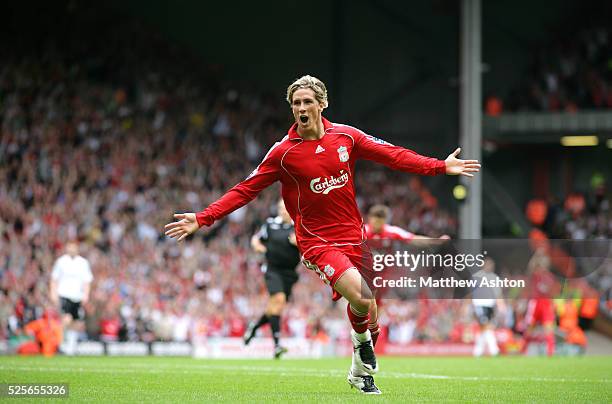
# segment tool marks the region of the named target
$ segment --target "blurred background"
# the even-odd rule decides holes
[[[327,84],[331,105],[324,115],[423,154],[444,158],[461,142],[461,2],[449,0],[402,2],[383,0],[286,1],[270,5],[238,0],[231,2],[110,1],[99,4],[60,0],[52,2],[27,1],[4,4],[0,43],[0,338],[4,352],[11,352],[27,337],[23,327],[51,308],[49,289],[51,269],[69,240],[80,240],[80,254],[89,260],[94,278],[80,341],[196,342],[218,337],[241,337],[248,322],[261,315],[267,296],[260,269],[261,258],[250,249],[249,238],[275,209],[279,186],[265,190],[255,201],[181,245],[164,237],[162,229],[176,211],[200,211],[251,172],[272,144],[282,138],[293,121],[285,97],[286,86],[305,73],[317,76]],[[483,1],[481,12],[481,90],[477,97],[482,138],[477,146],[482,158],[482,236],[492,238],[611,239],[610,189],[612,170],[612,10],[610,1]],[[357,185],[358,203],[364,214],[372,204],[384,203],[392,209],[392,223],[418,234],[460,236],[460,210],[470,202],[470,188],[464,198],[456,178],[410,176],[365,162],[358,165]],[[469,353],[477,330],[470,300],[431,300],[385,301],[381,318],[390,352],[403,353],[402,347],[445,344],[461,354]],[[283,335],[334,344],[349,340],[344,304],[332,304],[329,290],[313,275],[300,266],[300,280],[283,318]],[[610,352],[612,331],[612,265],[609,259],[594,275],[569,292],[590,342],[579,345],[588,352]],[[511,352],[516,351],[526,302],[515,298],[498,324]],[[583,310],[585,294],[595,300],[596,309]]]

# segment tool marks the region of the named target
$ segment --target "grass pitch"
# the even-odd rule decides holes
[[[130,357],[59,357],[48,359],[40,357],[0,357],[0,383],[14,382],[27,383],[69,383],[69,400],[95,402],[208,402],[212,401],[243,402],[400,402],[612,402],[612,357],[553,358],[511,357],[485,358],[380,358],[381,373],[376,376],[376,383],[383,393],[381,396],[364,396],[350,389],[345,377],[351,360],[347,358],[308,360],[197,360],[188,358]],[[22,402],[42,400],[33,398],[17,400]]]

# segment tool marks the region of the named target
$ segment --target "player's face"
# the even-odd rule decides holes
[[[67,254],[73,257],[77,255],[78,255],[79,249],[77,244],[71,242],[66,245],[66,250]]]
[[[483,269],[487,272],[491,272],[492,274],[495,270],[495,264],[493,260],[487,257],[484,262],[484,265]]]
[[[316,99],[314,91],[310,89],[299,89],[294,92],[292,102],[292,111],[296,122],[301,130],[310,130],[316,127],[317,124],[320,120],[323,107]]]
[[[370,226],[374,232],[379,232],[383,227],[385,223],[386,222],[384,218],[379,217],[375,216],[369,216],[368,218],[368,222]]]

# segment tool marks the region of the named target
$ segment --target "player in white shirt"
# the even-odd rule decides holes
[[[66,246],[66,253],[57,259],[54,265],[51,277],[50,292],[50,296],[52,301],[55,305],[60,307],[62,315],[62,324],[64,328],[65,342],[65,353],[71,355],[75,353],[78,337],[78,333],[83,330],[83,321],[84,316],[83,312],[82,305],[88,303],[90,288],[93,277],[88,260],[79,255],[79,245],[75,242],[69,242]]]
[[[498,287],[475,287],[472,293],[474,313],[480,325],[480,332],[476,338],[473,354],[478,357],[483,355],[486,347],[490,355],[495,356],[499,354],[499,349],[494,330],[495,326],[494,322],[497,306],[500,310],[504,310],[504,303],[501,289]],[[474,279],[478,279],[478,285],[484,277],[492,284],[498,277],[495,273],[495,263],[491,258],[487,257],[482,269],[473,275]]]

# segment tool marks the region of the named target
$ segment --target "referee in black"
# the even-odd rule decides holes
[[[296,267],[300,261],[300,257],[297,246],[293,223],[286,209],[282,199],[277,203],[278,211],[278,217],[269,217],[257,233],[251,239],[251,246],[256,252],[265,254],[266,261],[261,267],[269,294],[266,310],[259,320],[250,324],[244,335],[244,341],[247,346],[253,338],[258,328],[270,322],[275,347],[274,352],[274,358],[279,359],[287,350],[279,344],[280,332],[280,316],[291,293],[293,285],[297,282],[298,278]]]

